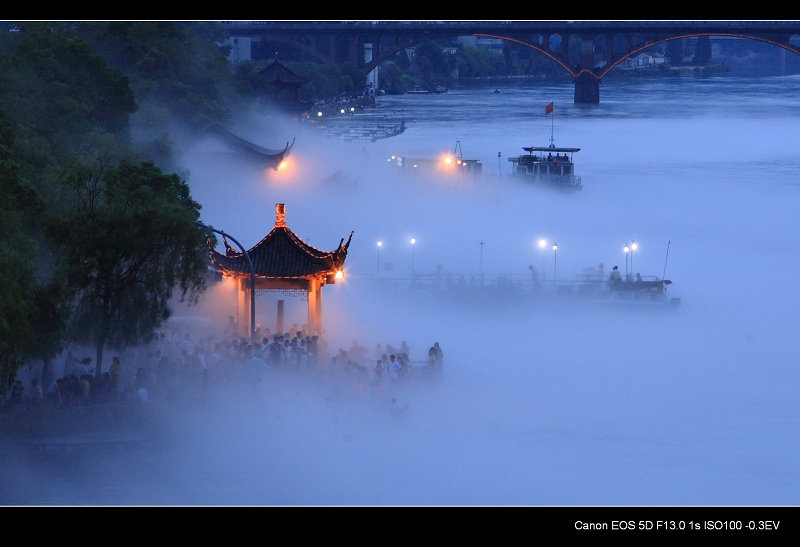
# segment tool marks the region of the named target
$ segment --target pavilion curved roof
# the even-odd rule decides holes
[[[309,78],[301,77],[292,71],[276,59],[273,62],[257,73],[257,74],[265,79],[269,82],[278,85],[283,85],[295,87],[308,82]]]
[[[304,242],[285,225],[285,206],[277,203],[276,208],[277,216],[275,226],[265,237],[247,252],[251,259],[256,276],[263,278],[304,278],[330,275],[343,268],[349,246],[354,232],[351,232],[347,242],[342,237],[337,248],[332,251],[322,251]],[[250,269],[247,259],[241,251],[233,248],[224,240],[226,251],[225,255],[212,248],[212,260],[218,271],[235,275],[250,276]]]

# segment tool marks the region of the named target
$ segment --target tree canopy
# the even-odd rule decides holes
[[[211,125],[229,121],[230,113],[225,104],[223,86],[231,81],[232,70],[226,56],[229,46],[218,45],[225,37],[224,30],[215,23],[184,23],[165,21],[111,21],[107,22],[84,22],[77,26],[77,34],[108,60],[109,65],[119,70],[129,78],[137,101],[142,105],[159,106],[193,130],[204,129]]]
[[[709,35],[701,35],[696,40],[694,48],[694,55],[693,59],[695,64],[701,66],[707,66],[712,57],[712,51]]]
[[[108,149],[126,141],[129,115],[138,109],[127,77],[118,70],[109,67],[103,57],[94,53],[87,43],[76,37],[72,29],[62,24],[54,26],[29,24],[24,26],[17,40],[3,44],[9,51],[0,57],[0,111],[6,116],[12,136],[9,145],[15,158],[28,179],[37,180],[50,175],[72,157],[99,149]]]
[[[32,279],[36,278],[33,262],[35,251],[34,242],[24,231],[23,211],[30,206],[31,190],[19,176],[19,166],[9,159],[8,149],[0,144],[0,236],[0,372],[2,376],[1,385],[12,379],[18,367],[22,365],[35,341],[35,335],[32,322],[34,311]]]
[[[104,347],[120,348],[152,340],[155,328],[170,316],[169,302],[176,288],[180,291],[182,300],[196,301],[205,287],[208,259],[206,236],[196,224],[201,206],[191,198],[188,185],[175,174],[164,174],[150,161],[135,163],[126,159],[112,166],[103,158],[89,164],[76,164],[67,171],[61,182],[65,191],[62,208],[48,220],[48,236],[63,254],[66,277],[75,294],[68,333],[71,340],[94,347],[97,353],[96,374],[100,375]]]

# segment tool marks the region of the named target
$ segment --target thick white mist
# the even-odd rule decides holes
[[[695,83],[618,82],[604,86],[601,106],[573,106],[571,85],[512,89],[491,97],[491,90],[452,90],[424,115],[405,98],[385,98],[380,108],[408,108],[408,131],[385,141],[347,143],[323,139],[288,121],[266,120],[247,126],[248,138],[271,149],[297,138],[286,172],[262,171],[211,140],[186,154],[193,197],[202,204],[202,221],[231,234],[249,249],[273,228],[275,203],[286,203],[286,224],[311,245],[328,251],[355,230],[346,265],[347,279],[323,289],[323,320],[331,352],[358,340],[371,353],[376,344],[408,342],[413,360],[423,360],[432,342],[440,342],[446,358],[439,382],[405,385],[390,397],[355,397],[345,386],[275,377],[259,394],[216,392],[206,403],[175,411],[176,432],[169,446],[107,461],[114,489],[85,486],[67,500],[92,503],[259,504],[793,505],[799,501],[797,419],[798,289],[794,277],[800,269],[796,133],[799,113],[781,98],[800,83],[789,77],[736,83],[721,78],[713,96]],[[673,280],[667,294],[682,298],[676,313],[503,300],[438,299],[428,294],[381,290],[373,281],[379,271],[382,279],[410,277],[412,256],[416,272],[525,276],[530,265],[564,281],[600,264],[625,268],[624,244],[637,240],[633,270]],[[553,193],[510,178],[509,156],[521,154],[523,146],[548,144],[551,121],[543,116],[544,105],[555,99],[555,145],[581,147],[575,158],[585,189],[576,195]],[[399,173],[385,161],[391,153],[429,158],[453,150],[459,140],[465,157],[483,161],[484,178],[446,179]],[[220,287],[199,309],[224,324],[232,303]],[[287,323],[305,323],[305,303],[286,296]],[[272,328],[276,300],[266,296],[258,300],[258,320]],[[543,237],[549,243],[543,254],[536,242]],[[558,242],[557,259],[549,246]]]

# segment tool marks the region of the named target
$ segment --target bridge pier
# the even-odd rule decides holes
[[[587,73],[581,73],[575,80],[574,103],[577,104],[599,104],[600,100],[599,86],[600,80],[592,75]]]

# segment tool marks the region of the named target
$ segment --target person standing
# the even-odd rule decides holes
[[[614,266],[609,276],[609,282],[612,286],[612,289],[618,285],[622,282],[622,278],[621,273],[618,268],[618,266]]]
[[[373,380],[373,386],[379,387],[383,383],[384,373],[384,366],[381,359],[377,359],[376,364],[374,369]]]
[[[112,360],[112,364],[109,368],[109,372],[111,377],[111,386],[110,393],[113,399],[114,398],[118,397],[122,389],[122,381],[121,383],[122,371],[121,364],[119,359],[116,355]]]
[[[390,360],[388,364],[388,369],[389,379],[392,384],[396,383],[399,377],[399,372],[401,368],[401,362],[397,361],[396,357],[393,353],[390,357]]]
[[[438,354],[435,347],[431,346],[429,349],[427,359],[427,364],[428,368],[432,370],[438,368]]]
[[[433,347],[436,353],[437,357],[437,365],[441,367],[443,363],[443,351],[440,346],[438,342],[435,342]]]

